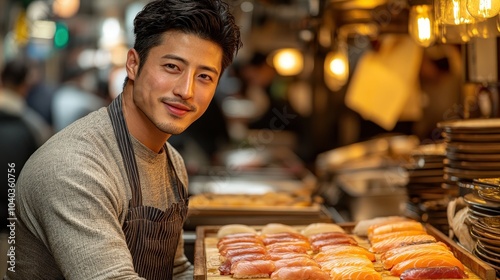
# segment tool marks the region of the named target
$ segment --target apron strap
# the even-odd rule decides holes
[[[131,207],[137,207],[142,205],[142,194],[137,164],[129,134],[122,112],[122,93],[114,99],[108,107],[108,113],[110,117],[114,131],[123,160],[129,182],[131,185],[132,192]]]

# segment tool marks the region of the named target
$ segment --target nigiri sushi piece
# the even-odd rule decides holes
[[[281,232],[277,233],[273,233],[263,234],[261,236],[262,239],[271,238],[269,239],[282,238],[294,238],[303,240],[308,241],[308,237],[305,236],[297,232]]]
[[[306,236],[310,236],[315,234],[327,232],[345,232],[345,231],[341,226],[331,223],[312,223],[302,230],[301,233],[302,234]]]
[[[380,241],[381,242],[373,243],[371,245],[371,251],[377,253],[381,253],[396,247],[413,244],[422,243],[437,242],[434,236],[427,234],[423,235],[401,236],[396,237]]]
[[[351,237],[350,235],[344,232],[322,232],[324,233],[320,233],[309,236],[309,241],[312,242],[328,239],[333,239],[341,237]]]
[[[270,244],[264,247],[268,250],[272,251],[273,249],[274,248],[290,246],[304,247],[304,248],[306,251],[311,249],[311,246],[309,242],[303,241],[293,241],[289,242],[281,242]]]
[[[315,252],[319,252],[323,246],[338,245],[342,244],[347,245],[358,245],[358,243],[354,238],[350,236],[345,236],[347,237],[341,237],[333,239],[331,239],[319,240],[311,243],[311,247],[314,253]]]
[[[219,248],[219,253],[224,256],[225,254],[226,256],[226,252],[230,250],[246,248],[251,247],[257,247],[255,246],[261,247],[265,247],[260,243],[245,242],[242,242],[238,243],[233,243],[224,245]]]
[[[242,233],[246,233],[257,234],[257,231],[253,228],[249,226],[241,224],[230,224],[220,227],[217,233],[217,236],[219,239],[229,235],[237,234]]]
[[[221,255],[221,260],[223,260],[223,261],[228,258],[231,258],[235,256],[247,254],[264,254],[267,252],[265,248],[261,246],[255,246],[253,247],[241,248],[231,249],[226,251],[225,255]]]
[[[267,252],[272,253],[301,253],[306,254],[310,249],[310,247],[308,247],[301,245],[288,245],[284,243],[278,243],[272,245],[281,245],[279,246],[266,247]]]
[[[419,268],[413,268],[405,270],[400,276],[400,280],[410,280],[431,279],[464,279],[468,277],[464,271],[457,267],[421,267]]]
[[[454,256],[452,252],[448,250],[444,249],[440,250],[432,249],[417,249],[413,250],[408,250],[403,252],[399,254],[393,255],[392,257],[384,259],[382,262],[385,269],[391,269],[394,265],[413,258],[428,255],[437,255]]]
[[[339,256],[325,260],[327,261],[318,262],[322,270],[329,272],[336,267],[344,267],[348,266],[365,267],[374,268],[373,262],[363,255],[351,255],[349,256],[345,255],[343,256]]]
[[[275,268],[274,262],[270,260],[251,260],[249,261],[239,261],[232,264],[231,269],[231,273],[233,278],[267,278],[274,272]]]
[[[297,257],[295,258],[284,259],[276,260],[274,263],[276,268],[274,269],[278,270],[282,267],[301,266],[315,266],[319,267],[319,264],[311,258],[309,257]]]
[[[380,225],[392,223],[396,221],[405,221],[409,220],[408,218],[400,216],[387,216],[385,217],[379,217],[360,221],[356,224],[352,231],[352,233],[358,236],[367,236],[369,227],[376,225]]]
[[[234,256],[234,257],[230,259],[226,259],[219,267],[218,269],[220,273],[220,275],[229,275],[231,274],[231,270],[232,264],[241,261],[262,260],[266,260],[270,259],[269,255],[265,254],[246,254],[244,255]]]
[[[283,224],[279,223],[268,223],[261,229],[261,233],[262,235],[278,233],[289,232],[298,233],[298,230],[288,225]]]
[[[354,280],[381,280],[382,278],[381,274],[374,269],[369,267],[349,266],[345,266],[341,267],[334,267],[330,272],[330,276],[332,280],[347,280],[345,279]]]
[[[330,277],[327,272],[323,271],[319,267],[315,266],[294,266],[290,267],[283,267],[277,270],[271,274],[271,279],[276,280],[330,280]]]
[[[313,257],[316,261],[325,261],[332,256],[349,255],[364,255],[372,262],[376,260],[376,255],[365,248],[360,246],[346,245],[333,245],[329,246],[322,247],[320,252]]]
[[[390,271],[392,275],[396,276],[400,276],[402,273],[408,269],[414,268],[429,267],[444,267],[442,266],[451,267],[457,267],[464,272],[464,266],[458,259],[453,256],[438,255],[434,255],[430,254],[431,255],[426,255],[413,258],[394,265]]]
[[[268,252],[269,258],[272,260],[277,261],[275,260],[285,259],[298,258],[303,257],[312,258],[311,255],[310,255],[306,253],[288,252]]]
[[[252,237],[235,237],[233,238],[224,238],[218,241],[217,246],[218,250],[219,249],[224,246],[229,244],[238,243],[248,242],[249,243],[258,243],[263,244],[262,240],[258,239],[260,238]]]
[[[381,241],[387,239],[395,237],[402,236],[418,235],[427,234],[427,232],[426,231],[416,230],[403,230],[405,231],[400,231],[385,233],[372,236],[372,238],[370,240],[371,243],[376,243]]]
[[[411,220],[407,220],[409,221],[399,221],[387,224],[379,225],[375,225],[371,226],[368,230],[368,238],[371,239],[371,237],[377,235],[391,232],[402,231],[414,230],[425,231],[425,229],[423,225],[419,222]]]
[[[414,244],[403,246],[396,247],[384,252],[379,256],[382,261],[409,250],[427,249],[432,250],[450,250],[450,248],[444,243],[440,241],[436,242],[432,242],[426,243]]]

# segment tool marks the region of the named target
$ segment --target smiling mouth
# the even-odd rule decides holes
[[[164,103],[169,113],[177,117],[181,117],[185,116],[188,112],[193,111],[193,109],[183,104],[169,102],[165,102],[167,103]]]

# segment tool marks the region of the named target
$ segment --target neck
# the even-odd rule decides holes
[[[160,131],[142,111],[134,104],[133,98],[132,89],[127,86],[122,93],[122,109],[126,124],[130,134],[132,135],[143,144],[154,152],[159,153],[163,146],[170,136],[170,135]]]

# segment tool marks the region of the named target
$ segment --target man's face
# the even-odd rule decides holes
[[[164,34],[162,43],[151,49],[139,74],[137,65],[133,72],[128,74],[129,78],[134,80],[133,97],[134,103],[154,125],[161,131],[168,134],[178,134],[182,132],[205,112],[214,95],[221,72],[222,50],[217,44],[194,35],[175,31],[169,31]]]

